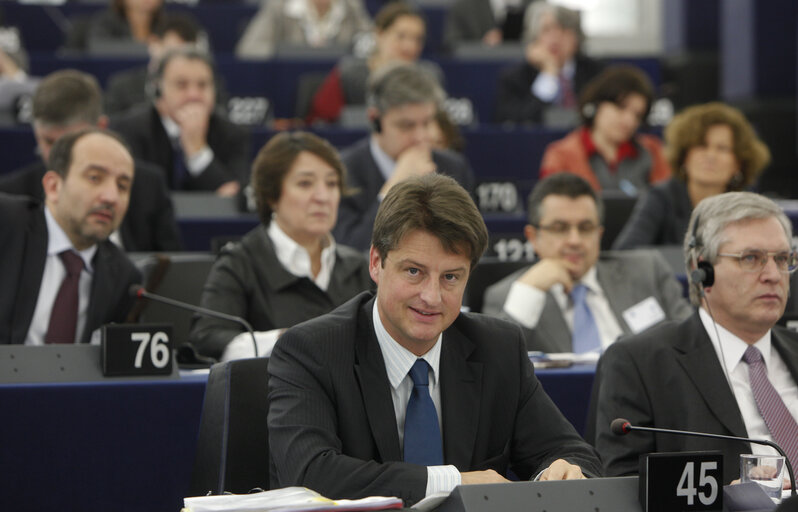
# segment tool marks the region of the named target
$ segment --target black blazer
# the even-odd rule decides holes
[[[397,496],[412,504],[425,496],[427,473],[426,467],[402,462],[390,385],[372,321],[374,294],[366,291],[330,313],[290,329],[278,341],[270,359],[269,430],[272,487],[307,486],[330,498],[358,498],[371,495]],[[481,315],[461,313],[443,335],[440,364],[444,464],[455,465],[459,471],[493,469],[504,475],[509,466],[521,479],[530,479],[559,457],[580,466],[586,474],[600,475],[599,462],[592,447],[585,443],[544,391],[527,356],[521,331],[517,326]]]
[[[183,187],[188,190],[214,190],[228,181],[236,180],[242,183],[248,182],[249,151],[249,134],[243,129],[230,122],[217,113],[212,113],[207,136],[209,147],[214,151],[214,158],[207,168],[197,177],[188,176]],[[112,128],[117,131],[125,138],[134,156],[157,165],[163,170],[170,189],[175,189],[173,181],[174,157],[174,150],[158,113],[154,106],[145,104],[128,112],[124,115],[112,120]]]
[[[370,245],[373,225],[380,202],[377,197],[385,181],[370,150],[370,136],[341,151],[341,158],[347,170],[346,186],[357,190],[355,194],[340,200],[337,223],[333,231],[336,241],[366,252]],[[468,161],[461,155],[452,151],[443,151],[433,150],[433,160],[439,173],[450,176],[456,180],[471,194],[474,188],[474,175]]]
[[[551,104],[540,100],[531,91],[531,87],[540,72],[537,68],[525,61],[524,62],[506,70],[501,73],[497,95],[496,116],[496,122],[537,123],[542,123],[544,109]],[[575,58],[574,92],[578,96],[589,81],[601,72],[603,64],[579,53]]]
[[[726,484],[739,476],[739,455],[751,451],[748,443],[694,437],[654,434],[639,432],[621,438],[610,431],[610,422],[621,416],[636,425],[747,437],[747,432],[736,400],[724,376],[723,370],[699,315],[695,314],[681,323],[669,322],[611,345],[600,359],[596,379],[598,390],[595,445],[602,458],[607,476],[637,474],[639,455],[652,452],[719,450],[724,454],[724,479]],[[778,326],[772,329],[772,343],[788,367],[794,379],[798,383],[798,334]]]
[[[336,259],[327,291],[322,290],[308,278],[300,278],[287,271],[278,260],[266,227],[260,225],[250,232],[238,243],[225,246],[210,272],[205,284],[201,301],[203,307],[245,318],[256,331],[286,328],[328,312],[357,294],[374,286],[369,274],[366,258],[360,253],[340,244],[336,244]],[[244,330],[238,324],[207,317],[194,317],[190,340],[201,353],[219,359],[229,341]]]
[[[149,163],[136,160],[133,184],[127,213],[120,226],[120,235],[126,251],[131,252],[166,251],[180,251],[182,246],[170,196],[161,170]],[[44,202],[44,194],[42,186],[42,178],[46,171],[45,163],[38,161],[0,178],[0,192],[29,196],[40,202]]]
[[[684,241],[692,211],[692,205],[684,182],[676,178],[672,178],[664,182],[653,185],[646,194],[638,200],[626,224],[613,243],[613,249],[619,250],[632,249],[648,246],[661,245],[681,245]]]
[[[4,271],[3,284],[0,288],[0,344],[24,344],[36,305],[46,259],[48,235],[43,207],[31,198],[0,193],[0,248],[0,266]],[[121,251],[110,241],[100,242],[93,261],[94,270],[85,328],[80,342],[88,343],[92,332],[104,324],[112,322],[123,322],[133,303],[128,291],[130,286],[142,282],[140,273]]]

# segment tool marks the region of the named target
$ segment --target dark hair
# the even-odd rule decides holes
[[[372,237],[372,244],[379,254],[384,266],[384,261],[390,251],[396,249],[404,237],[415,230],[422,230],[438,238],[444,249],[448,252],[458,254],[465,250],[473,268],[477,264],[488,244],[488,231],[479,210],[467,192],[451,177],[434,173],[406,179],[391,188],[380,205],[375,219]]]
[[[393,108],[411,104],[433,103],[438,110],[445,100],[445,93],[433,74],[416,64],[410,63],[388,64],[369,76],[366,100],[367,106],[376,108],[381,115]]]
[[[627,65],[616,65],[607,68],[587,84],[580,97],[580,112],[583,124],[592,128],[595,115],[601,103],[607,102],[619,105],[631,94],[635,93],[643,96],[646,102],[646,106],[642,119],[645,120],[651,107],[654,97],[654,88],[648,76],[635,66]]]
[[[67,133],[58,138],[51,148],[48,163],[48,170],[54,171],[63,178],[66,178],[72,162],[73,152],[74,147],[79,140],[85,136],[92,134],[100,134],[112,138],[121,144],[129,154],[132,154],[128,146],[121,136],[112,131],[96,127],[87,128]]]
[[[760,140],[752,127],[740,110],[720,102],[713,102],[689,107],[673,118],[666,128],[665,136],[668,159],[676,177],[685,182],[687,177],[684,165],[688,153],[692,148],[703,146],[706,142],[706,134],[712,126],[727,126],[731,129],[733,137],[733,153],[740,166],[740,175],[732,178],[727,186],[729,191],[739,191],[752,184],[770,161],[770,153],[766,145]]]
[[[410,16],[418,18],[426,25],[426,21],[422,12],[418,9],[402,1],[394,1],[386,4],[377,12],[374,18],[374,26],[377,31],[383,31],[389,28],[400,18],[406,16]]]
[[[153,76],[154,82],[160,86],[165,71],[171,61],[177,58],[184,58],[188,60],[198,60],[206,64],[210,71],[212,81],[214,78],[215,68],[212,56],[206,51],[196,48],[188,46],[184,46],[167,50],[160,60]]]
[[[127,21],[127,14],[125,8],[125,0],[112,0],[109,6],[110,9],[119,16]],[[150,28],[152,31],[157,24],[160,18],[164,13],[163,1],[160,6],[153,12],[153,14],[150,25]]]
[[[596,192],[585,179],[571,173],[556,173],[538,182],[528,197],[528,221],[531,226],[539,227],[542,216],[541,207],[544,199],[550,195],[560,195],[575,199],[582,196],[590,196],[596,204],[599,222],[603,224],[604,209],[603,202]]]
[[[445,144],[446,148],[462,153],[465,147],[465,140],[460,131],[458,126],[453,122],[445,109],[439,108],[436,113],[435,120],[445,140]]]
[[[34,121],[57,126],[63,126],[78,123],[96,124],[102,113],[102,95],[100,87],[97,81],[93,76],[83,72],[71,69],[66,69],[51,73],[40,82],[33,96],[32,103],[32,111]]]
[[[200,28],[195,18],[188,13],[180,12],[165,12],[156,25],[153,30],[153,34],[160,39],[166,36],[168,32],[173,32],[179,36],[184,42],[191,43],[197,42],[200,32]]]
[[[335,170],[339,180],[339,188],[343,196],[346,190],[345,185],[346,171],[337,151],[328,141],[311,133],[302,131],[290,133],[284,132],[273,136],[259,151],[252,165],[251,181],[261,222],[268,227],[273,210],[271,205],[278,201],[282,193],[284,180],[300,153],[309,152],[321,159]]]

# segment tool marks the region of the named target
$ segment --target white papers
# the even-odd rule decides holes
[[[402,507],[402,501],[395,497],[370,497],[357,500],[341,500],[333,501],[309,489],[301,487],[290,487],[250,494],[191,497],[184,498],[184,508],[191,512],[293,512],[312,511],[316,512],[330,510],[341,511],[374,510]]]
[[[413,510],[417,510],[421,512],[428,512],[433,510],[439,506],[450,494],[450,492],[444,491],[427,496],[423,499],[411,507]]]

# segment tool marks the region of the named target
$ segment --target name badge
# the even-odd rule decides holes
[[[633,333],[637,334],[666,319],[665,313],[655,298],[651,296],[624,311],[622,315],[627,324]]]

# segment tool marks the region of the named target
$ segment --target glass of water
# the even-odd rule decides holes
[[[740,477],[742,483],[749,482],[756,482],[771,498],[780,499],[782,494],[783,480],[784,456],[778,456],[747,454],[740,455]]]

